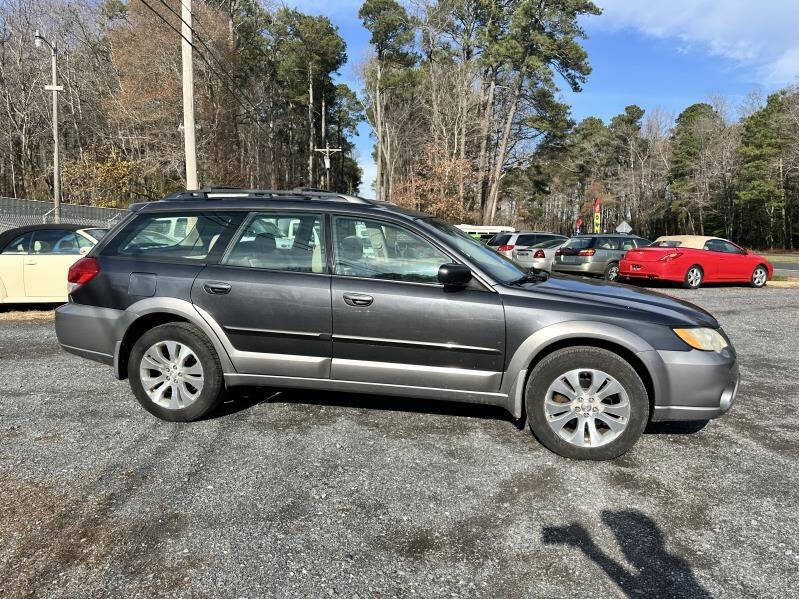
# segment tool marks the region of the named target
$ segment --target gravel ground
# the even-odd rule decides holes
[[[213,419],[187,425],[160,422],[143,411],[109,368],[60,352],[49,318],[0,318],[0,597],[152,596],[537,597],[797,597],[799,562],[797,408],[799,290],[730,288],[664,291],[694,301],[714,312],[738,347],[743,379],[739,402],[728,415],[693,435],[674,425],[653,428],[628,455],[608,463],[571,462],[549,453],[498,409],[330,393],[253,390],[237,393]]]

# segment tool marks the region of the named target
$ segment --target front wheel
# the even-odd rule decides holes
[[[750,280],[750,284],[752,287],[759,288],[763,287],[766,283],[768,278],[768,273],[766,268],[762,265],[758,265],[753,272]]]
[[[128,373],[130,385],[138,401],[147,411],[164,420],[186,422],[200,419],[215,409],[221,400],[224,385],[222,368],[212,343],[195,327],[187,323],[168,323],[149,330],[138,339],[132,348],[128,366]]]
[[[692,265],[687,271],[683,283],[683,287],[690,289],[696,289],[701,286],[703,279],[703,270],[697,265]]]
[[[604,272],[604,279],[610,281],[615,282],[619,280],[620,275],[619,264],[614,262],[608,264]]]
[[[646,388],[634,368],[620,356],[608,350],[592,347],[574,347],[558,350],[545,357],[535,368],[529,377],[525,392],[528,422],[535,436],[545,447],[561,456],[575,459],[606,460],[620,456],[629,450],[641,436],[649,418],[649,402]]]

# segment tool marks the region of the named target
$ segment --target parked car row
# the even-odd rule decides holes
[[[556,273],[601,277],[609,281],[666,281],[682,283],[685,288],[697,288],[704,283],[731,282],[748,283],[755,287],[762,287],[773,277],[773,268],[767,259],[724,239],[708,236],[682,235],[660,237],[653,242],[636,235],[611,233],[577,235],[569,238],[558,234],[536,231],[519,231],[497,233],[486,244],[494,250],[524,267]]]

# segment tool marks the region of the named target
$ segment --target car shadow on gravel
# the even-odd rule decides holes
[[[545,527],[542,532],[542,542],[546,545],[562,545],[579,550],[599,567],[622,591],[628,597],[669,597],[706,598],[711,596],[697,580],[688,561],[665,550],[665,534],[652,519],[637,510],[612,511],[604,509],[601,514],[602,521],[612,532],[626,561],[632,568],[616,560],[599,546],[583,526],[576,523],[560,527]]]

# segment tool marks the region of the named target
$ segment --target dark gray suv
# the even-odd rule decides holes
[[[312,191],[207,191],[180,192],[162,201],[131,206],[130,214],[69,271],[70,301],[56,310],[56,328],[60,344],[69,352],[113,366],[116,377],[127,379],[143,408],[166,421],[192,421],[206,416],[220,403],[225,388],[241,385],[334,390],[489,404],[505,407],[517,420],[525,417],[536,437],[550,450],[575,459],[610,459],[634,445],[649,421],[676,420],[706,421],[727,411],[735,399],[739,378],[734,348],[712,315],[692,304],[627,286],[528,272],[441,220],[382,203]]]

